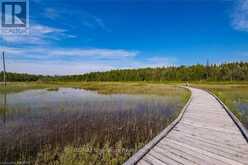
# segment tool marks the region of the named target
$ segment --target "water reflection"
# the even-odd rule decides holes
[[[248,128],[248,102],[243,100],[239,100],[235,105],[237,110],[239,111],[241,123],[242,122],[246,128]]]
[[[0,117],[2,118],[1,121],[3,122],[3,126],[5,126],[6,122],[6,118],[7,108],[7,93],[5,92],[1,95],[3,95],[2,100],[2,102],[0,108]]]
[[[139,142],[144,142],[150,139],[160,132],[175,115],[177,110],[181,109],[182,105],[179,97],[167,97],[132,95],[101,95],[96,92],[87,91],[85,90],[60,88],[58,91],[34,90],[8,94],[6,93],[0,95],[2,101],[1,108],[0,137],[0,160],[18,160],[20,156],[25,158],[33,156],[45,145],[59,146],[83,144],[93,141],[92,139],[101,145],[107,142],[111,144],[119,141],[123,142],[124,146],[131,147],[135,146]]]

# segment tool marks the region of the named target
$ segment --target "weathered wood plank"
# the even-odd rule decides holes
[[[211,130],[222,132],[228,134],[226,135],[231,134],[238,135],[238,136],[242,134],[238,132],[233,130],[225,129],[225,126],[224,129],[221,125],[215,126],[216,127],[209,125],[211,126],[206,126],[206,124],[201,124],[191,121],[193,122],[189,122],[183,121],[181,123],[183,124],[190,125],[194,127],[202,128],[207,129],[210,131],[213,131]]]
[[[187,125],[177,125],[179,126],[175,127],[174,131],[183,131],[188,132],[195,135],[195,136],[206,137],[217,139],[221,141],[226,142],[229,144],[239,145],[243,145],[246,149],[247,148],[246,145],[247,144],[245,140],[242,136],[238,135],[229,134],[228,137],[225,132],[221,132],[213,130],[210,131],[206,129],[202,128],[198,128]],[[233,140],[234,139],[236,140]]]
[[[175,141],[176,140],[166,139],[167,140],[172,143],[174,143],[188,148],[194,151],[201,153],[205,155],[207,155],[211,158],[212,158],[225,162],[226,164],[237,165],[245,165],[241,163],[228,158],[224,157],[221,156],[210,152],[202,149],[200,148],[195,147],[191,146],[190,145]]]
[[[223,148],[219,148],[219,147],[198,141],[194,141],[189,138],[185,138],[177,136],[172,136],[174,137],[168,137],[168,139],[177,141],[178,142],[189,145],[190,146],[204,150],[223,157],[233,159],[231,160],[236,160],[238,162],[242,163],[246,163],[248,158],[247,155],[243,155],[238,153],[240,152],[236,152],[232,150],[228,150]]]
[[[229,141],[223,141],[220,137],[216,138],[216,136],[209,136],[201,134],[197,134],[187,131],[183,131],[181,130],[180,132],[183,136],[190,137],[193,139],[202,140],[200,141],[205,141],[214,145],[222,147],[231,149],[248,155],[248,149],[247,147],[243,147],[243,144],[241,144],[241,145],[235,142]]]
[[[248,165],[248,144],[246,140],[246,130],[240,130],[244,129],[241,123],[237,123],[227,111],[220,101],[216,100],[216,98],[207,92],[199,89],[191,88],[190,89],[192,93],[191,100],[181,117],[170,130],[166,132],[166,135],[159,139],[152,140],[154,145],[150,148],[145,150],[146,153],[139,152],[139,157],[134,156],[129,161],[125,163],[126,165],[133,164],[156,164],[160,165],[165,164],[173,165],[178,164],[187,164],[192,165],[196,164],[223,165]]]
[[[184,157],[176,152],[171,151],[173,150],[167,149],[159,145],[158,145],[154,147],[152,151],[158,152],[165,157],[171,158],[172,159],[178,163],[183,164],[185,163],[189,165],[193,165],[196,164],[195,162],[191,160],[186,157]]]
[[[151,155],[150,154],[150,153],[146,155],[144,159],[145,160],[148,162],[149,162],[154,165],[170,165],[168,164],[167,164],[161,160],[157,157],[155,157]]]
[[[146,159],[143,159],[139,161],[139,164],[142,165],[152,165],[152,164],[146,161],[144,160]]]
[[[206,155],[204,154],[191,149],[184,146],[183,146],[173,143],[165,141],[162,142],[158,144],[160,145],[158,146],[162,147],[166,147],[170,150],[174,151],[181,155],[190,159],[198,164],[202,164],[221,165],[227,165],[226,163],[216,159],[214,159],[208,155]]]
[[[154,157],[155,158],[159,159],[160,160],[166,164],[175,165],[183,165],[179,162],[178,162],[172,158],[165,155],[161,153],[161,152],[154,149],[152,150],[151,150],[148,154]]]

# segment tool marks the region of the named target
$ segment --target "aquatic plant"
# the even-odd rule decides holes
[[[96,164],[100,162],[104,162],[108,164],[119,164],[125,160],[139,148],[150,140],[169,124],[177,115],[184,104],[187,95],[184,89],[168,89],[173,87],[166,87],[163,89],[161,84],[160,89],[167,90],[168,96],[164,92],[163,97],[152,95],[147,96],[145,95],[100,95],[95,92],[83,91],[79,89],[61,89],[57,91],[49,92],[45,90],[36,90],[14,94],[9,94],[7,99],[14,101],[13,98],[18,102],[8,105],[8,111],[5,124],[0,124],[0,161],[11,161],[20,162],[27,161],[38,164],[47,164],[66,163],[79,164],[83,162],[88,162],[85,164]],[[153,93],[156,90],[152,89]]]

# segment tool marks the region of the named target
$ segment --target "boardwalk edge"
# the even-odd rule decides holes
[[[171,130],[177,125],[182,118],[184,114],[192,100],[192,93],[190,89],[186,87],[182,86],[182,88],[184,88],[190,91],[191,95],[185,106],[183,108],[177,118],[170,124],[159,134],[154,138],[147,144],[142,148],[139,150],[124,163],[123,165],[133,165],[137,163],[139,161],[157,144],[165,137],[166,137]]]
[[[221,100],[221,99],[212,92],[209,90],[205,89],[205,91],[212,95],[221,105],[225,110],[230,117],[238,128],[245,139],[248,144],[248,131],[239,120],[231,111]]]

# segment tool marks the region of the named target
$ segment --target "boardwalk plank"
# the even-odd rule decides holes
[[[153,150],[152,149],[150,153],[149,151],[149,155],[151,155],[156,158],[160,160],[166,164],[175,165],[181,165],[183,164],[170,157],[164,154],[163,155],[163,150],[162,152],[154,149]]]
[[[152,164],[146,161],[144,160],[146,159],[143,159],[139,161],[139,164],[142,165],[152,165]]]
[[[226,133],[213,130],[211,131],[208,130],[203,128],[198,128],[187,125],[180,125],[173,130],[176,131],[186,131],[191,133],[197,136],[202,137],[209,137],[220,140],[221,141],[233,144],[245,146],[243,147],[247,148],[246,143],[247,145],[247,143],[243,137],[239,135],[235,135],[229,134],[228,137]],[[236,140],[233,140],[234,139]]]
[[[178,142],[192,146],[196,148],[198,148],[212,153],[220,156],[225,157],[230,159],[235,160],[241,163],[246,163],[248,159],[247,155],[243,155],[238,153],[240,152],[235,152],[232,150],[227,150],[223,148],[220,148],[216,146],[210,145],[209,144],[198,141],[194,141],[189,138],[185,138],[181,136],[175,136],[171,137],[167,137],[172,140],[176,140]]]
[[[169,139],[165,139],[173,143],[175,143],[179,145],[184,146],[188,148],[190,148],[190,149],[203,154],[206,155],[207,155],[212,158],[225,162],[226,164],[237,165],[245,165],[241,163],[225,157],[223,157],[217,154],[211,153],[213,152],[206,151],[200,148],[196,147],[194,147],[190,145],[183,143],[173,140]]]
[[[209,131],[213,131],[212,130],[221,132],[229,134],[237,135],[241,135],[240,133],[236,131],[223,128],[221,125],[217,127],[211,126],[205,126],[204,124],[200,124],[192,121],[193,122],[189,122],[181,121],[182,124],[190,125],[194,127],[208,129]]]
[[[202,164],[207,165],[205,164],[214,165],[227,165],[226,163],[216,159],[214,159],[208,155],[206,155],[200,152],[198,152],[189,148],[171,142],[165,141],[164,141],[158,145],[161,147],[166,147],[173,151],[174,151],[181,155],[190,159],[196,163],[202,165]]]
[[[193,165],[197,164],[195,162],[191,160],[186,157],[184,157],[177,152],[176,152],[172,150],[162,146],[163,145],[158,145],[153,149],[156,153],[156,151],[161,153],[161,155],[163,155],[172,159],[178,162],[179,163],[184,164]]]
[[[167,164],[158,158],[158,156],[156,157],[152,156],[150,153],[146,155],[144,159],[145,160],[150,163],[154,165],[170,165],[168,164]],[[138,165],[140,165],[139,162]]]
[[[149,150],[139,159],[130,159],[133,160],[141,160],[137,162],[133,162],[133,164],[155,164],[162,165],[166,164],[171,165],[183,164],[188,165],[202,164],[211,165],[248,165],[248,145],[240,130],[228,114],[221,104],[217,101],[215,97],[211,95],[207,92],[199,89],[191,88],[190,89],[192,93],[191,101],[188,105],[186,110],[180,121],[175,126],[171,127],[172,129]]]
[[[247,147],[243,147],[243,145],[244,144],[240,145],[236,143],[231,142],[229,143],[222,140],[218,140],[220,139],[213,136],[199,136],[199,134],[197,135],[191,132],[184,131],[180,131],[180,134],[184,135],[182,136],[191,137],[193,139],[202,140],[200,141],[205,141],[212,144],[216,146],[222,147],[234,150],[238,152],[240,152],[244,154],[247,154],[248,156],[248,149]]]

